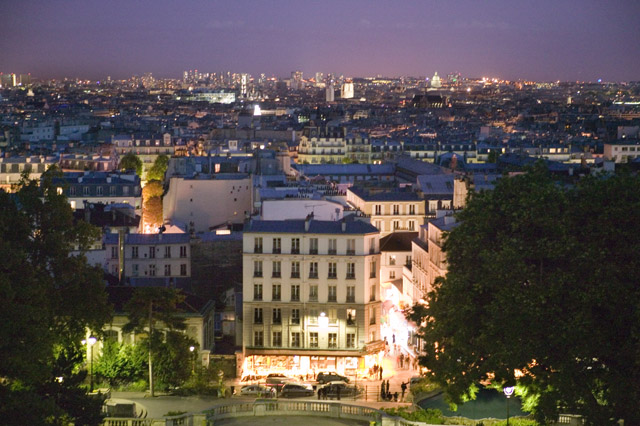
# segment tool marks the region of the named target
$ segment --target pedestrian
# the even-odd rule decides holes
[[[404,357],[403,353],[400,353],[399,359],[400,367],[401,368],[403,368],[404,364]]]
[[[392,343],[395,344],[396,342],[395,334],[393,334],[392,337]]]
[[[342,399],[340,398],[341,394],[341,387],[339,384],[336,388],[336,394],[337,400],[338,400]]]
[[[379,368],[379,380],[382,380],[383,376],[383,369],[381,365]]]
[[[402,401],[404,401],[405,393],[407,389],[407,384],[406,382],[402,382],[401,385],[401,389]]]
[[[395,392],[393,396],[394,398],[394,402],[398,402],[398,398],[399,396],[398,392]]]
[[[382,400],[385,400],[386,398],[386,391],[385,384],[383,381],[380,387],[380,396]]]

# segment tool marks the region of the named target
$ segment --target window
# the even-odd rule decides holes
[[[310,332],[309,337],[309,346],[312,348],[318,348],[318,333],[316,332]]]
[[[111,248],[111,258],[113,259],[117,259],[118,257],[118,247],[114,246],[112,247]]]
[[[272,287],[272,300],[276,301],[280,301],[281,299],[281,285],[279,284],[273,284]]]
[[[337,286],[328,286],[328,301],[331,302],[336,302],[337,300]]]
[[[262,308],[254,308],[254,324],[262,324],[263,322],[263,312]]]
[[[318,286],[316,285],[311,285],[309,288],[309,301],[317,301],[318,299]]]
[[[292,238],[291,243],[291,254],[299,254],[300,252],[300,239],[298,238]]]
[[[133,246],[131,249],[132,256],[131,257],[135,259],[136,258],[138,258],[138,248],[137,246]]]
[[[291,264],[291,278],[300,278],[300,262],[298,261],[292,261]]]
[[[347,250],[346,254],[349,255],[355,255],[355,239],[348,239],[347,242]]]
[[[70,186],[72,187],[69,187],[69,194],[70,196],[74,196],[76,192],[76,188],[74,186]]]
[[[333,255],[337,254],[337,240],[335,239],[329,239],[329,244],[328,253],[329,255]]]
[[[263,341],[263,331],[254,331],[254,346],[263,346],[264,342]]]
[[[111,196],[115,196],[116,194],[116,186],[110,186],[110,194]]]
[[[370,263],[370,278],[375,278],[376,276],[377,265],[375,260],[371,260]]]
[[[409,231],[413,231],[415,228],[415,224],[413,220],[409,220],[407,223],[407,228]]]
[[[123,196],[128,196],[129,194],[129,186],[123,186],[122,188],[123,192]]]
[[[180,258],[186,258],[187,256],[187,247],[185,246],[180,246]]]
[[[281,324],[281,308],[274,308],[272,311],[272,323],[275,324]]]
[[[376,299],[376,285],[372,285],[370,288],[370,301],[375,301]]]
[[[281,238],[273,238],[273,242],[272,253],[278,254],[281,253]]]
[[[328,333],[328,347],[331,348],[337,348],[337,333]]]
[[[152,276],[156,276],[156,265],[154,264],[150,264],[148,268],[148,275],[154,277]]]
[[[399,230],[400,228],[400,221],[396,220],[395,219],[392,223],[393,230]]]
[[[308,318],[309,320],[309,324],[314,325],[318,324],[318,310],[316,309],[310,309]]]
[[[96,195],[99,196],[103,196],[103,188],[102,186],[98,186],[96,189]]]
[[[381,215],[382,213],[382,205],[375,205],[375,215]]]
[[[165,258],[171,258],[171,246],[165,246],[164,255]]]
[[[299,285],[295,284],[297,285],[291,285],[291,301],[300,301],[300,285]]]
[[[136,277],[139,275],[139,265],[137,264],[133,264],[132,267],[132,274],[135,278]]]
[[[291,324],[298,325],[300,324],[300,310],[296,308],[295,308],[291,310]]]
[[[346,279],[355,279],[355,263],[347,263],[347,266]]]
[[[393,215],[399,215],[399,205],[393,205]]]
[[[149,258],[155,258],[156,249],[155,246],[150,246],[149,249]]]
[[[254,240],[254,253],[262,253],[263,251],[263,241],[262,237],[255,237]]]
[[[355,325],[356,321],[356,310],[352,308],[348,308],[346,311],[346,319],[347,325]]]
[[[90,194],[90,188],[88,186],[84,186],[83,189],[83,195],[85,196],[89,196]]]
[[[310,238],[310,249],[309,253],[312,254],[318,254],[318,239],[316,238]]]
[[[409,205],[409,214],[411,215],[415,215],[415,205],[411,204],[413,205]]]
[[[299,332],[292,332],[291,335],[291,347],[300,347],[301,340],[301,336]]]
[[[376,324],[376,309],[374,306],[370,306],[369,309],[369,316],[370,322],[369,320],[370,325]]]
[[[396,256],[394,255],[390,255],[389,258],[389,265],[393,266],[396,265]]]
[[[183,276],[187,276],[187,264],[181,264],[180,267],[180,275]]]
[[[254,300],[262,300],[263,296],[263,288],[262,284],[254,284]]]
[[[347,286],[347,291],[346,302],[349,303],[355,303],[355,286]]]
[[[355,333],[347,333],[346,336],[346,347],[349,348],[355,348]]]
[[[338,321],[337,314],[337,310],[334,308],[330,308],[328,311],[328,321],[330,325],[337,325]]]
[[[333,262],[329,262],[331,263],[328,263],[328,278],[331,279],[336,279],[337,277],[337,263]]]
[[[165,264],[164,267],[164,275],[167,276],[171,276],[171,264]]]
[[[376,242],[375,238],[371,238],[369,241],[369,246],[370,244],[369,251],[370,254],[374,254],[376,251]]]
[[[389,274],[389,279],[395,279],[396,277],[395,271],[390,271]]]
[[[318,262],[312,262],[310,263],[309,274],[309,278],[318,278]]]
[[[263,276],[262,267],[262,261],[257,260],[255,261],[254,262],[254,277],[261,277]]]
[[[276,278],[280,278],[281,276],[281,261],[273,261],[272,264],[272,277]]]

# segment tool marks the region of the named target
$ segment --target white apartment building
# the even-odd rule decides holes
[[[371,224],[380,230],[381,238],[393,232],[404,231],[409,231],[416,232],[420,226],[425,223],[425,200],[420,198],[415,192],[374,192],[358,187],[351,187],[347,189],[347,202],[352,206],[371,218]]]
[[[185,233],[143,234],[121,234],[111,233],[105,235],[105,244],[107,260],[106,271],[126,282],[135,285],[170,285],[179,286],[180,282],[186,280],[191,276],[190,245],[190,235]]]
[[[264,374],[278,372],[299,376],[329,370],[352,375],[358,371],[363,372],[380,361],[384,345],[380,331],[380,320],[379,231],[364,221],[319,221],[309,217],[304,220],[252,221],[245,227],[243,243],[243,374]]]

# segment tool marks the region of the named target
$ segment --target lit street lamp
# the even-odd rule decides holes
[[[85,340],[80,341],[83,345],[88,344],[90,351],[90,392],[93,392],[93,346],[97,341],[98,340],[94,337],[92,336]]]
[[[191,354],[192,366],[192,374],[194,373],[195,365],[194,353],[195,347],[190,345],[189,350]]]
[[[510,387],[505,387],[504,386],[503,391],[507,399],[507,426],[509,425],[509,402],[510,396],[514,393],[514,389],[516,389],[512,386],[508,386]]]

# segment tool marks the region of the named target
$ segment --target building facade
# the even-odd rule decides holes
[[[304,376],[327,370],[354,375],[357,370],[363,372],[379,361],[384,345],[380,332],[379,231],[363,221],[317,221],[309,217],[305,220],[251,221],[245,228],[243,242],[243,374],[264,374],[275,372]]]

